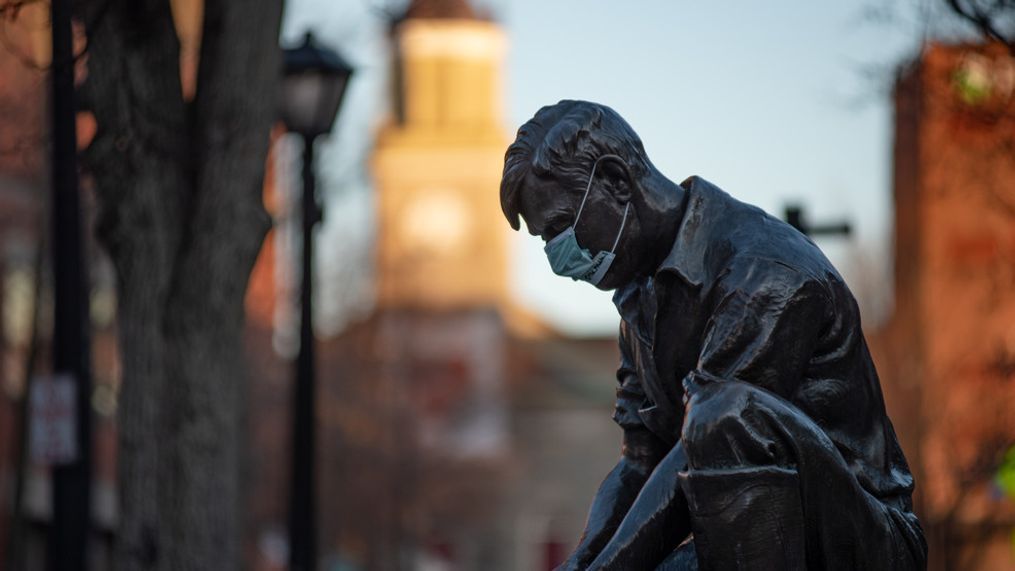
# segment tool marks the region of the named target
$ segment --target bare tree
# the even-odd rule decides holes
[[[943,0],[945,4],[951,13],[970,24],[986,39],[1005,43],[1013,55],[1015,55],[1015,0]]]
[[[79,0],[78,7],[88,41],[87,78],[80,89],[83,107],[94,115],[98,131],[82,158],[98,198],[97,232],[117,271],[122,382],[119,400],[119,516],[116,557],[118,569],[233,569],[239,566],[241,529],[240,450],[244,376],[242,366],[243,295],[252,266],[270,222],[261,202],[263,171],[274,113],[281,0],[205,0],[197,86],[192,102],[185,99],[180,80],[180,44],[168,0]]]

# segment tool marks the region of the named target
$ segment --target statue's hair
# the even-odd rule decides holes
[[[602,155],[613,154],[623,158],[633,177],[641,177],[649,171],[650,165],[639,137],[623,118],[608,106],[584,101],[563,100],[555,105],[543,107],[519,129],[514,143],[507,149],[500,190],[501,209],[514,230],[519,229],[520,192],[530,174],[540,178],[554,178],[562,192],[584,192],[594,162]]]

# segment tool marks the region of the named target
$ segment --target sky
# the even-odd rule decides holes
[[[474,2],[504,25],[510,46],[506,64],[506,129],[510,135],[542,106],[564,99],[583,99],[606,104],[620,113],[640,135],[650,159],[665,175],[678,182],[693,174],[709,180],[738,198],[780,217],[787,203],[800,203],[812,223],[849,221],[855,229],[851,238],[824,238],[817,241],[860,297],[876,283],[875,298],[890,288],[892,110],[889,89],[897,65],[914,57],[926,29],[928,0],[780,1],[775,2],[652,0],[491,0]],[[336,327],[369,305],[368,267],[372,254],[372,196],[367,165],[372,135],[385,119],[388,68],[383,3],[360,0],[292,0],[283,20],[283,42],[295,43],[309,27],[323,42],[339,50],[357,69],[333,136],[323,144],[320,174],[326,205],[325,224],[321,231],[321,303],[325,323]],[[512,289],[520,302],[566,333],[577,335],[614,334],[618,320],[609,293],[553,275],[542,251],[542,241],[523,232],[512,234]],[[294,169],[282,169],[282,176],[292,177]]]

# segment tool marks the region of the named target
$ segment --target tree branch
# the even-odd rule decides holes
[[[1015,2],[1008,0],[996,0],[989,8],[985,8],[973,1],[959,0],[945,0],[945,3],[955,15],[972,24],[984,37],[1005,43],[1012,55],[1015,55],[1015,33],[1007,34],[999,28],[999,18],[1005,15],[1011,16],[1015,9]]]

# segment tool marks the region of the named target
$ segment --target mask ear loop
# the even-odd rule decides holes
[[[611,249],[611,254],[614,253],[617,246],[622,235],[626,222],[626,220],[630,206],[630,202],[628,202],[625,207],[624,215],[623,216],[621,225],[614,243]]]
[[[600,161],[607,158],[613,158],[622,161],[624,160],[620,157],[612,154],[607,154],[599,157],[595,162],[592,168],[586,190],[581,203],[572,227],[576,227],[578,220],[579,220],[591,189],[591,187],[597,167]]]

